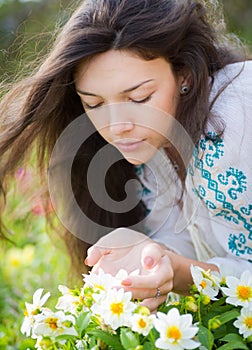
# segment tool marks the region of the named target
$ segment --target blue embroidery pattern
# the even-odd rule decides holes
[[[146,186],[145,187],[141,181],[142,190],[138,192],[139,197],[141,198],[145,196],[146,196],[151,193],[151,192]],[[142,174],[143,176],[145,165],[143,164],[139,165],[138,165],[134,167],[136,175],[139,177],[141,177]]]
[[[244,228],[244,233],[240,232],[238,235],[232,234],[229,235],[228,248],[235,256],[240,256],[245,254],[252,255],[252,248],[250,248],[252,239],[252,203],[245,207],[238,204],[239,196],[247,190],[247,178],[243,171],[230,167],[226,169],[223,173],[218,173],[218,168],[215,168],[217,160],[224,156],[224,145],[223,140],[219,138],[213,133],[209,133],[210,138],[202,138],[195,147],[193,155],[192,164],[189,165],[188,172],[192,177],[194,184],[193,192],[200,197],[216,217],[223,217],[227,222],[231,222]],[[195,183],[196,174],[198,182],[198,174],[202,179],[201,184]]]
[[[252,254],[252,248],[246,245],[247,241],[246,236],[242,233],[240,233],[239,236],[238,236],[231,234],[230,233],[228,245],[231,252],[235,254],[238,257],[245,254]]]

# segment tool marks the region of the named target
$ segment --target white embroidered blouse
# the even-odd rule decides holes
[[[192,160],[189,165],[186,182],[186,196],[183,201],[183,211],[179,202],[180,187],[173,169],[163,150],[157,153],[154,158],[144,165],[136,166],[136,172],[142,184],[142,199],[150,213],[145,223],[146,233],[155,240],[164,244],[172,250],[184,256],[203,261],[207,261],[219,265],[227,263],[239,273],[247,269],[252,270],[252,60],[245,63],[238,63],[227,66],[216,74],[211,96],[212,99],[219,89],[233,78],[235,79],[227,86],[214,103],[213,112],[221,120],[224,131],[220,138],[215,141],[202,136],[194,150]],[[217,135],[214,128],[209,122],[208,131],[209,135]]]

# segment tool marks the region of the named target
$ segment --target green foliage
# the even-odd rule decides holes
[[[137,335],[130,330],[128,329],[121,329],[120,337],[121,343],[124,349],[135,349],[139,344],[138,345],[138,340]]]
[[[57,31],[66,21],[69,17],[71,11],[69,10],[70,2],[66,0],[45,0],[37,1],[7,0],[0,0],[0,76],[10,82],[14,76],[24,76],[30,69],[30,65],[35,66],[36,61],[40,61],[50,48],[53,39]]]
[[[76,5],[75,1],[70,2],[66,0],[44,0],[36,1],[6,0],[0,0],[0,76],[5,78],[9,81],[17,74],[23,74],[28,69],[27,63],[36,61],[40,58],[49,50],[51,41],[54,37],[55,30],[61,27],[69,17],[72,10]],[[228,26],[229,31],[234,32],[246,42],[252,50],[252,11],[251,0],[223,0],[224,13]]]
[[[252,14],[252,7],[251,0],[223,0],[225,18],[227,23],[228,30],[235,33],[239,37],[248,45],[252,52],[252,20],[251,22]]]
[[[68,260],[63,251],[56,248],[52,243],[49,237],[57,234],[46,229],[46,223],[43,209],[39,201],[39,197],[35,196],[36,188],[34,180],[34,174],[28,170],[26,174],[20,168],[16,178],[15,187],[11,188],[8,195],[7,207],[3,213],[5,225],[10,232],[10,238],[13,242],[0,240],[0,282],[0,350],[29,349],[34,349],[35,340],[25,338],[20,332],[20,328],[24,317],[23,313],[25,309],[25,300],[29,300],[34,291],[43,286],[53,292],[51,302],[54,303],[57,290],[57,285],[66,281],[67,277],[66,268],[69,264]]]

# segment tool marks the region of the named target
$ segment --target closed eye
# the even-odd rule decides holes
[[[94,105],[93,106],[88,104],[84,102],[83,101],[83,105],[85,109],[95,109],[101,107],[103,103],[102,102],[98,104]],[[145,98],[140,100],[130,99],[130,102],[137,103],[145,103],[149,101],[152,97],[152,95],[150,95]]]
[[[145,103],[149,101],[152,97],[152,95],[150,95],[145,98],[140,100],[136,100],[132,99],[129,101],[136,103]]]
[[[83,105],[85,109],[94,109],[99,107],[102,106],[102,103],[97,104],[92,106],[88,104],[83,102]]]

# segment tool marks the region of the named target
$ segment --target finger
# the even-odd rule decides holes
[[[152,289],[156,289],[161,286],[167,283],[167,281],[172,281],[173,279],[173,270],[171,266],[170,260],[167,255],[164,255],[161,259],[158,269],[148,274],[144,275],[129,276],[124,280],[121,283],[123,286],[128,287],[135,289],[149,289],[151,285]]]
[[[144,247],[141,256],[141,263],[144,268],[148,270],[153,268],[160,263],[161,259],[164,255],[165,254],[162,248],[156,243],[150,243]]]
[[[134,299],[138,299],[142,300],[150,298],[154,298],[159,294],[159,296],[163,296],[163,295],[167,296],[168,293],[172,290],[173,286],[173,282],[174,281],[170,280],[169,281],[159,288],[159,292],[158,294],[157,292],[158,288],[151,288],[145,289],[135,288],[135,289],[127,287],[124,287],[125,292],[126,292],[130,291],[132,294],[132,298]]]
[[[98,263],[102,256],[107,254],[110,253],[106,250],[101,249],[95,246],[95,245],[91,247],[90,247],[87,252],[87,256],[85,260],[85,264],[89,266],[93,266]]]
[[[166,301],[167,297],[167,295],[164,295],[157,298],[150,298],[143,300],[140,304],[141,306],[145,306],[150,309],[151,313],[156,312],[159,306]]]

